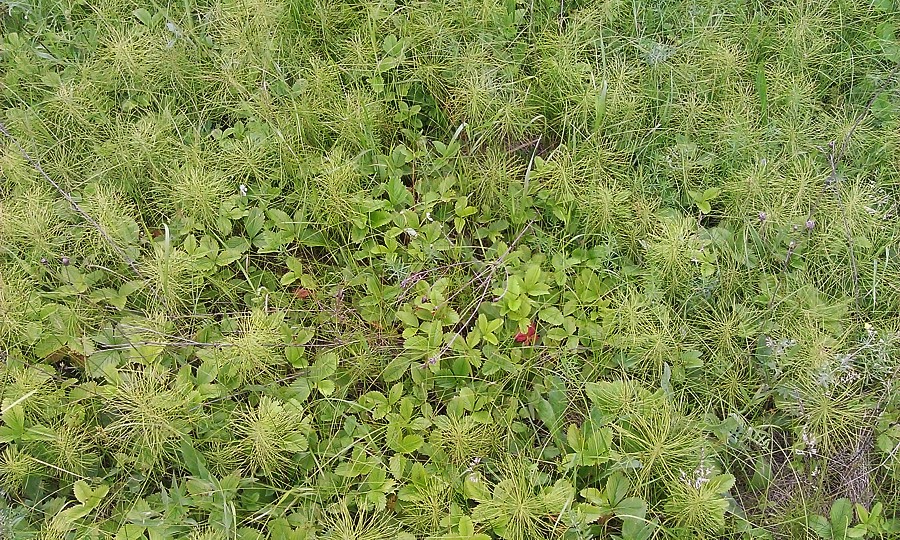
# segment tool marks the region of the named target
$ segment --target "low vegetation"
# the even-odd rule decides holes
[[[900,224],[900,7],[895,0],[650,1],[592,0],[190,0],[165,4],[127,0],[2,0],[0,38],[0,537],[17,539],[528,540],[548,539],[895,538],[900,534]]]

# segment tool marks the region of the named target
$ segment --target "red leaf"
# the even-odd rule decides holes
[[[515,341],[519,343],[524,343],[531,344],[536,341],[538,336],[536,332],[536,326],[533,321],[529,326],[526,332],[518,332],[515,336]]]
[[[302,288],[298,288],[294,291],[294,295],[298,298],[303,299],[307,299],[311,294],[311,293],[308,289],[304,288],[300,287]]]

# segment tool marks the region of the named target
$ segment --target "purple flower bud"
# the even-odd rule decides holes
[[[68,257],[62,257],[61,260],[61,264],[64,266],[68,266],[70,263],[70,258]]]
[[[767,219],[767,214],[768,213],[760,211],[758,215],[758,218],[760,222],[765,222]]]
[[[42,265],[46,265],[48,264],[48,260],[47,259],[42,257],[40,261],[40,262]]]
[[[814,228],[816,223],[815,220],[810,219],[805,222],[805,227],[807,231],[812,231]]]

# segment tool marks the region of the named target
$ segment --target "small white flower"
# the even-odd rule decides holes
[[[418,236],[418,232],[415,229],[411,228],[408,228],[404,229],[404,232],[410,236],[410,237],[415,238]]]
[[[434,221],[430,212],[426,212],[426,216],[425,216],[427,221],[432,222]]]
[[[240,184],[239,187],[239,191],[242,197],[247,195],[247,186],[244,184]]]
[[[179,27],[170,21],[171,22],[167,22],[165,26],[168,31],[173,34],[178,38],[181,38],[183,35]]]
[[[709,482],[714,472],[712,468],[704,463],[702,463],[689,475],[684,471],[681,472],[681,479],[683,482],[697,490],[701,490],[702,486]]]
[[[805,426],[801,434],[801,441],[805,448],[795,450],[795,454],[802,456],[815,456],[818,454],[817,447],[817,442],[816,438],[808,433]]]

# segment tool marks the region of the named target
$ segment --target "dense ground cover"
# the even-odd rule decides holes
[[[205,0],[162,4],[109,0],[4,0],[0,24],[0,495],[0,538],[413,539],[888,538],[900,534],[900,393],[896,392],[900,330],[898,190],[900,186],[900,7],[895,0],[796,1],[446,0],[439,1]]]

